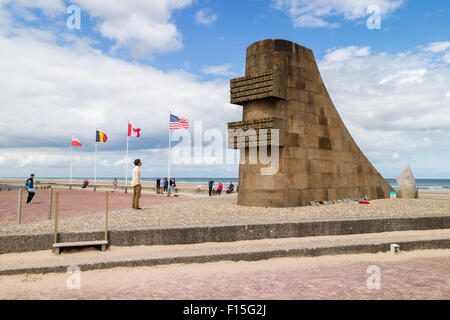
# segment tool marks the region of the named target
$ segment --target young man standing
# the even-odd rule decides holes
[[[132,208],[140,210],[139,203],[139,199],[141,195],[141,172],[140,168],[143,162],[139,159],[134,160],[135,167],[132,172],[132,178],[131,185],[133,188]]]
[[[31,174],[30,179],[29,177],[26,181],[26,189],[28,193],[27,203],[30,203],[35,195],[34,180],[34,174]]]

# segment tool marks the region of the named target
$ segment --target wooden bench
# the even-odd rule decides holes
[[[106,251],[106,248],[108,244],[108,223],[109,201],[109,191],[106,191],[106,200],[105,223],[105,227],[104,240],[87,241],[69,242],[57,242],[58,238],[58,218],[59,196],[59,191],[57,191],[55,201],[55,212],[54,235],[54,243],[52,247],[56,255],[60,255],[60,249],[66,247],[71,247],[94,246],[101,246],[102,251]]]
[[[106,251],[106,247],[109,241],[105,240],[99,240],[97,241],[89,241],[73,242],[55,243],[54,242],[53,247],[55,250],[55,254],[60,254],[60,249],[64,247],[72,247],[93,246],[101,246],[101,251]]]

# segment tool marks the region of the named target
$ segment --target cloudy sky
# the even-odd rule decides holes
[[[246,47],[257,40],[279,38],[290,40],[313,50],[330,95],[350,132],[363,151],[386,179],[399,175],[402,163],[409,163],[417,178],[450,178],[450,2],[446,0],[423,1],[401,0],[171,0],[72,0],[0,0],[0,173],[0,177],[23,177],[34,171],[39,177],[66,177],[69,173],[70,142],[72,135],[80,139],[83,146],[74,150],[73,175],[81,178],[93,176],[95,128],[108,134],[108,143],[98,145],[98,177],[124,177],[127,120],[141,129],[142,137],[130,139],[130,158],[140,157],[144,160],[143,175],[148,178],[167,174],[169,110],[194,122],[202,120],[203,130],[214,129],[225,132],[226,122],[241,120],[242,107],[229,104],[229,79],[243,75]],[[171,170],[176,177],[235,177],[238,172],[238,164],[203,164],[174,165]],[[81,9],[80,29],[67,28],[72,22],[71,4]],[[381,26],[373,29],[373,6],[379,9]]]

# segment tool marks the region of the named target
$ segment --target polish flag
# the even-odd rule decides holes
[[[75,137],[72,137],[72,146],[81,147],[82,145],[79,139]]]
[[[140,128],[134,128],[129,122],[128,124],[128,134],[129,138],[131,136],[138,137],[136,138],[140,137]]]

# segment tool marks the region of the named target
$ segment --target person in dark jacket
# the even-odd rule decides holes
[[[30,179],[29,177],[26,181],[26,189],[28,193],[27,203],[30,203],[35,195],[34,182],[34,174],[31,174]]]
[[[168,180],[166,177],[164,180],[164,192],[167,192],[168,188]]]
[[[211,179],[208,183],[209,189],[209,196],[212,196],[212,192],[214,183],[214,181],[211,177]]]
[[[160,178],[157,178],[156,183],[156,193],[159,194],[160,192],[160,180],[161,182]]]
[[[234,184],[231,182],[233,181],[231,181],[227,191],[225,192],[228,194],[232,193],[234,190]]]

